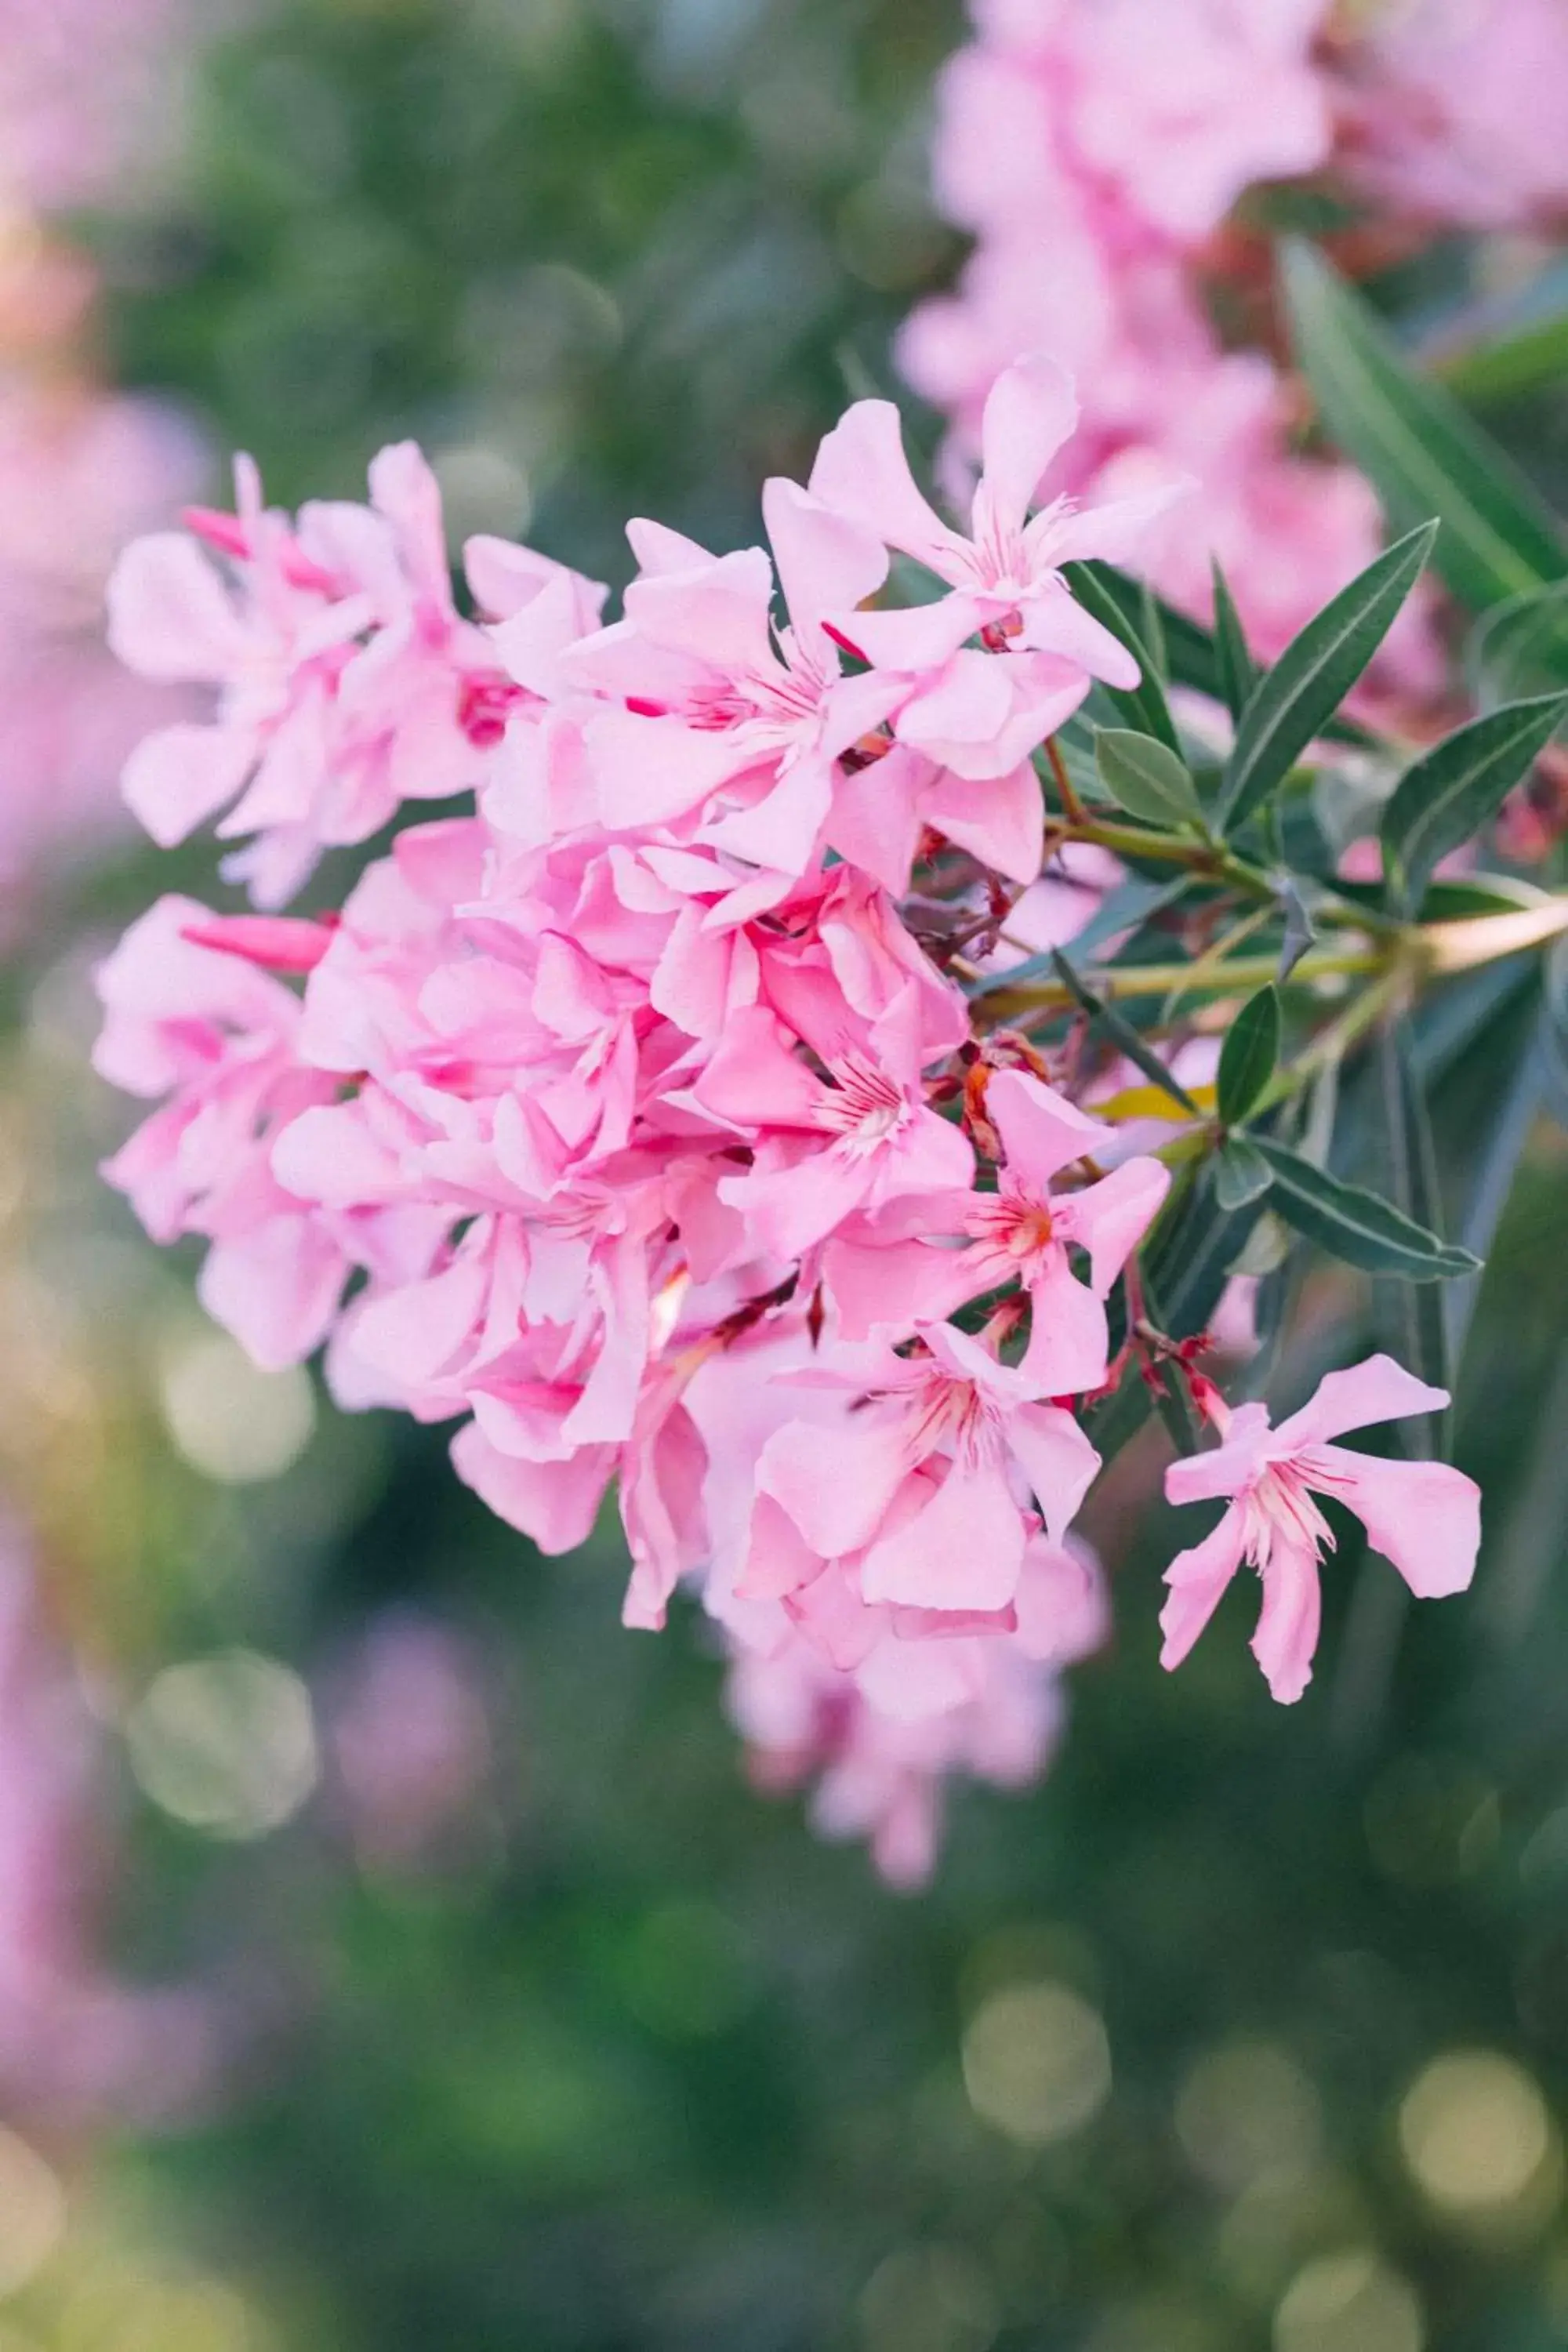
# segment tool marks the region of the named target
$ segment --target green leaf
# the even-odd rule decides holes
[[[1477,701],[1487,708],[1502,701],[1568,687],[1568,579],[1496,604],[1477,623],[1467,644],[1464,659],[1465,677]]]
[[[1287,876],[1279,884],[1278,899],[1285,919],[1285,923],[1276,984],[1282,987],[1316,939],[1317,934],[1299,886],[1293,877]]]
[[[1179,758],[1180,741],[1163,688],[1155,658],[1144,642],[1139,626],[1094,564],[1077,561],[1062,566],[1062,576],[1079,603],[1131,652],[1142,672],[1139,687],[1129,690],[1102,687],[1101,690],[1131,730],[1157,739]]]
[[[1192,775],[1178,755],[1155,738],[1129,730],[1105,729],[1098,732],[1096,750],[1100,779],[1107,793],[1126,813],[1163,829],[1173,824],[1202,826],[1204,811]]]
[[[1244,1004],[1225,1036],[1217,1076],[1217,1107],[1219,1118],[1227,1128],[1239,1124],[1256,1106],[1273,1076],[1278,1062],[1281,1027],[1280,1001],[1272,983],[1260,990]]]
[[[1272,1170],[1254,1143],[1244,1135],[1228,1136],[1216,1155],[1215,1171],[1215,1194],[1220,1209],[1233,1213],[1261,1199],[1273,1182]]]
[[[1458,399],[1477,405],[1512,401],[1559,385],[1568,372],[1568,311],[1560,310],[1552,316],[1530,318],[1525,323],[1435,362],[1434,373]]]
[[[1442,1210],[1436,1154],[1425,1093],[1415,1067],[1413,1040],[1405,1019],[1387,1024],[1379,1041],[1379,1068],[1382,1085],[1386,1170],[1393,1202],[1413,1222],[1437,1234],[1441,1230]],[[1379,1318],[1391,1325],[1390,1337],[1398,1360],[1429,1386],[1452,1388],[1447,1295],[1435,1285],[1400,1282],[1379,1286]],[[1447,1412],[1411,1416],[1396,1432],[1401,1450],[1413,1457],[1447,1456],[1451,1441]]]
[[[1559,940],[1546,960],[1543,975],[1543,994],[1540,1034],[1542,1066],[1542,1088],[1546,1108],[1558,1124],[1568,1129],[1568,936]]]
[[[1388,549],[1307,625],[1256,688],[1242,718],[1226,772],[1217,812],[1222,826],[1234,832],[1277,790],[1365,669],[1415,584],[1432,546],[1437,525],[1429,522]]]
[[[1479,1262],[1467,1251],[1449,1245],[1373,1193],[1343,1182],[1270,1138],[1256,1137],[1253,1141],[1270,1169],[1273,1180],[1269,1199],[1273,1209],[1299,1232],[1346,1263],[1373,1274],[1396,1276],[1416,1281],[1444,1279],[1476,1272]]]
[[[1152,1082],[1173,1097],[1195,1118],[1201,1116],[1198,1106],[1131,1024],[1085,985],[1059,950],[1052,950],[1052,960],[1059,978],[1082,1010],[1093,1016],[1107,1037]]]
[[[1234,720],[1238,722],[1257,684],[1258,673],[1228,583],[1216,558],[1213,562],[1213,590],[1215,618],[1215,635],[1220,697]]]
[[[1468,724],[1432,748],[1405,772],[1384,810],[1381,834],[1392,895],[1404,913],[1417,912],[1433,873],[1441,859],[1461,846],[1495,816],[1508,793],[1523,779],[1568,713],[1568,694],[1509,704]]]
[[[1312,247],[1293,241],[1283,250],[1282,278],[1296,351],[1330,434],[1371,478],[1396,525],[1436,514],[1444,525],[1434,561],[1460,601],[1477,611],[1541,586],[1568,572],[1568,556],[1556,523],[1526,478],[1444,389],[1413,373],[1373,313]]]

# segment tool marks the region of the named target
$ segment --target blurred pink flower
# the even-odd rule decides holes
[[[488,1785],[493,1756],[483,1674],[468,1643],[449,1625],[413,1609],[384,1611],[367,1625],[338,1675],[330,1709],[330,1734],[349,1832],[363,1864],[375,1872],[403,1872],[431,1867],[465,1837]]]
[[[1564,137],[1564,94],[1568,89],[1568,12],[1559,0],[1405,0],[1375,16],[1367,37],[1346,51],[1342,104],[1351,171],[1378,199],[1402,212],[1439,223],[1484,229],[1560,224],[1568,207],[1568,141]]]
[[[146,2121],[178,2114],[205,2090],[216,2059],[215,2014],[205,1996],[194,1990],[132,1988],[112,1976],[93,1948],[107,1861],[100,1733],[66,1659],[45,1630],[27,1547],[12,1523],[0,1521],[0,2091],[30,2107],[68,2120],[111,2110]]]

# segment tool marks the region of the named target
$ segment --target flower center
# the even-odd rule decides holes
[[[834,1084],[818,1106],[818,1123],[841,1139],[840,1147],[857,1157],[875,1150],[905,1123],[909,1108],[902,1093],[889,1075],[862,1054],[853,1050],[830,1061],[827,1066]]]

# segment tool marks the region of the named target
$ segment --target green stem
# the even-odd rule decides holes
[[[1194,962],[1101,968],[1083,974],[1085,983],[1100,997],[1111,1001],[1165,995],[1177,989],[1212,995],[1248,992],[1276,979],[1279,957],[1272,954],[1236,958],[1200,973]],[[989,991],[977,1007],[1006,1023],[1022,1012],[1066,1009],[1075,1001],[1066,988],[1049,982]],[[1331,976],[1365,974],[1381,971],[1388,961],[1385,950],[1370,948],[1352,950],[1314,952],[1301,959],[1291,976],[1291,985]]]

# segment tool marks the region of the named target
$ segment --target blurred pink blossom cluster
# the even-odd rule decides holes
[[[97,198],[135,155],[153,130],[160,94],[154,85],[155,68],[166,59],[166,43],[188,0],[0,0],[0,192],[31,209],[48,211]]]
[[[97,289],[93,268],[43,216],[56,207],[101,197],[148,134],[154,65],[165,65],[175,8],[160,0],[0,0],[0,760],[6,783],[0,803],[0,936],[23,921],[29,886],[52,866],[90,854],[121,827],[114,782],[131,744],[175,698],[153,692],[104,657],[102,593],[117,549],[195,493],[205,469],[195,433],[158,402],[104,390],[85,354]]]
[[[68,1660],[45,1626],[28,1545],[8,1520],[0,1526],[0,2092],[6,2099],[76,2119],[109,2108],[148,2119],[178,2112],[205,2085],[213,2058],[212,2017],[205,1997],[194,1991],[132,1989],[111,1975],[96,1954],[94,1927],[102,1895],[106,1825],[100,1803],[101,1737]]]
[[[970,460],[989,385],[1020,349],[1051,348],[1077,371],[1085,413],[1070,488],[1116,497],[1186,474],[1201,486],[1186,527],[1150,547],[1150,574],[1173,601],[1206,617],[1211,608],[1210,552],[1223,564],[1258,649],[1270,656],[1376,551],[1381,520],[1372,488],[1351,468],[1297,452],[1292,388],[1264,350],[1229,347],[1215,324],[1215,291],[1243,319],[1250,299],[1221,233],[1239,199],[1258,184],[1334,172],[1383,205],[1425,219],[1495,226],[1560,211],[1568,194],[1568,164],[1553,107],[1568,78],[1568,17],[1555,0],[1426,0],[1359,14],[1356,38],[1339,31],[1330,0],[973,0],[975,38],[951,61],[940,83],[934,171],[942,209],[977,240],[955,293],[926,302],[905,325],[899,352],[907,378],[953,421],[950,468]],[[1380,682],[1403,693],[1430,693],[1442,678],[1428,617],[1415,604],[1387,647]]]
[[[1404,215],[1442,227],[1560,231],[1568,212],[1568,146],[1563,138],[1563,100],[1568,82],[1568,14],[1558,0],[1386,0],[1362,39],[1345,41],[1336,52],[1335,100],[1344,166],[1363,188]]]
[[[518,546],[480,537],[464,551],[475,620],[454,601],[433,478],[407,445],[375,461],[369,504],[272,513],[243,465],[237,509],[128,550],[110,592],[115,646],[144,675],[205,685],[213,716],[160,730],[132,755],[128,797],[163,843],[215,818],[260,913],[228,915],[170,896],[136,923],[102,969],[101,1073],[157,1106],[107,1170],[155,1237],[203,1236],[205,1304],[265,1365],[301,1360],[321,1344],[336,1397],[455,1424],[455,1467],[489,1507],[552,1554],[584,1542],[615,1481],[632,1563],[626,1622],[656,1628],[686,1581],[736,1654],[733,1706],[772,1778],[821,1776],[819,1818],[871,1839],[889,1875],[911,1881],[929,1863],[943,1774],[1027,1779],[1048,1749],[1058,1670],[1099,1636],[1097,1571],[1068,1534],[1100,1463],[1078,1414],[1113,1376],[1107,1299],[1168,1191],[1164,1166],[1123,1146],[1023,1036],[987,1027],[952,971],[959,947],[994,934],[1043,866],[1045,803],[1032,758],[1099,679],[1132,687],[1137,666],[1072,595],[1060,567],[1074,556],[1131,557],[1170,492],[1081,509],[1048,486],[1077,418],[1069,381],[1038,358],[1005,370],[985,403],[982,472],[963,528],[942,520],[915,487],[890,405],[862,402],[826,437],[806,487],[775,478],[763,496],[770,545],[718,555],[650,521],[630,526],[639,572],[608,625],[596,585]],[[366,842],[405,803],[471,792],[478,812],[409,824],[328,917],[280,913],[326,849]],[[1289,1541],[1247,1540],[1262,1575],[1312,1579],[1323,1523],[1299,1516]],[[897,552],[925,567],[932,601],[871,610]],[[1289,1475],[1263,1446],[1237,1481],[1266,1500]]]
[[[102,642],[102,597],[115,552],[128,533],[145,529],[196,488],[203,468],[193,434],[155,402],[102,393],[85,383],[44,382],[21,373],[0,380],[0,761],[6,784],[0,804],[0,934],[24,919],[29,885],[63,859],[89,856],[123,827],[114,787],[128,751],[146,727],[178,699],[130,677],[106,656]]]

